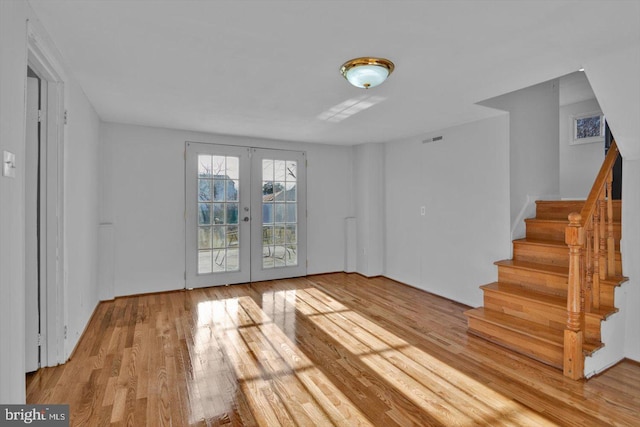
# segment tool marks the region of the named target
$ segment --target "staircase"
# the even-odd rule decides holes
[[[616,152],[607,157],[587,201],[536,201],[536,217],[526,220],[526,238],[513,240],[513,259],[494,262],[498,269],[498,281],[481,286],[484,297],[484,306],[465,312],[469,332],[564,371],[565,376],[577,379],[584,375],[584,358],[604,346],[601,335],[601,323],[616,311],[614,296],[615,288],[627,280],[622,274],[619,244],[621,237],[621,201],[611,200],[611,168],[618,154],[616,146]]]
[[[526,220],[526,237],[513,241],[513,259],[495,262],[498,268],[498,281],[481,286],[484,294],[484,306],[467,311],[469,332],[560,369],[563,369],[563,342],[567,319],[567,288],[569,269],[569,250],[565,240],[565,229],[569,225],[568,216],[571,212],[580,212],[585,201],[536,201],[536,218]],[[624,279],[615,275],[600,282],[600,308],[585,314],[585,338],[583,344],[583,352],[586,357],[603,346],[600,334],[601,322],[617,311],[614,305],[614,289],[622,283]],[[614,230],[616,243],[620,241],[620,201],[614,201]],[[619,248],[616,252],[616,274],[621,273]]]

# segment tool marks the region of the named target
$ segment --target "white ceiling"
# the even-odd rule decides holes
[[[640,38],[640,0],[565,1],[484,0],[448,1],[297,1],[83,0],[28,0],[102,120],[215,133],[262,137],[284,140],[342,144],[391,141],[494,115],[495,111],[474,104],[480,101],[573,72],[588,64],[591,58],[628,46]],[[385,84],[367,91],[351,87],[338,72],[342,63],[351,58],[370,55],[390,58],[397,68]],[[326,120],[332,107],[354,100],[377,101],[374,105],[343,120]]]

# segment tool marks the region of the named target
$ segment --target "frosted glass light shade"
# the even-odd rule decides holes
[[[366,89],[377,86],[385,81],[394,69],[394,64],[389,60],[382,58],[372,58],[365,57],[353,59],[347,62],[341,67],[341,72],[346,79],[354,86]]]
[[[366,88],[378,86],[380,84],[387,78],[389,74],[387,69],[383,67],[374,65],[364,65],[355,67],[346,72],[346,79],[353,85],[360,88]]]

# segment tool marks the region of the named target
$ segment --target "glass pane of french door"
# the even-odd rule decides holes
[[[250,281],[250,166],[249,148],[186,142],[186,284],[188,288],[247,282]]]
[[[301,152],[261,149],[253,148],[252,153],[252,205],[254,214],[252,224],[252,281],[301,276],[306,275],[306,167],[305,154]]]

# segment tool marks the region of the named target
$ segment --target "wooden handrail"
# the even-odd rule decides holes
[[[619,152],[616,142],[612,140],[612,143],[591,189],[588,197],[580,213],[582,218],[581,225],[584,228],[589,218],[593,216],[599,197],[600,193],[607,183],[607,178],[612,170],[618,156]]]
[[[615,273],[615,244],[613,232],[613,216],[612,191],[613,167],[620,152],[614,140],[611,145],[584,205],[580,213],[574,212],[568,215],[569,223],[565,232],[565,241],[569,248],[569,270],[567,294],[567,321],[564,333],[564,358],[563,365],[564,375],[574,379],[582,378],[584,374],[583,340],[585,333],[584,313],[600,308],[600,281]]]

